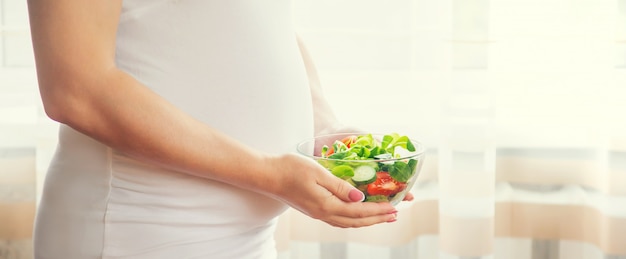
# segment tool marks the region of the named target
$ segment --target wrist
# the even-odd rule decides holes
[[[312,181],[311,179],[307,179],[308,175],[307,163],[302,163],[304,158],[294,154],[282,154],[280,155],[269,155],[265,156],[263,164],[263,172],[267,177],[262,189],[265,194],[279,200],[284,200],[293,189],[301,183],[297,181]]]
[[[259,163],[256,167],[252,174],[259,176],[260,180],[256,182],[254,188],[258,190],[264,194],[269,196],[276,197],[280,193],[283,177],[280,175],[282,171],[280,169],[281,159],[282,155],[268,154],[261,154]]]

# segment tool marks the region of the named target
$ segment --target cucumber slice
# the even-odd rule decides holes
[[[352,180],[355,184],[359,185],[363,185],[371,183],[375,181],[376,179],[376,170],[372,167],[363,165],[354,169],[354,176],[352,176]]]

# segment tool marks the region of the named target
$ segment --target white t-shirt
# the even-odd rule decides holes
[[[117,66],[190,115],[254,148],[273,153],[294,152],[296,143],[313,135],[313,118],[310,91],[292,22],[290,0],[124,0],[117,38]],[[277,216],[287,208],[284,204],[256,193],[218,182],[191,176],[134,160],[66,126],[61,125],[57,151],[48,172],[37,217],[35,233],[35,258],[151,258],[276,258],[273,236]]]

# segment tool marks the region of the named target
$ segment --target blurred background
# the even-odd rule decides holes
[[[402,0],[384,1],[362,0],[294,0],[295,22],[317,64],[325,93],[343,122],[375,132],[398,132],[424,142],[428,149],[422,173],[414,189],[415,201],[399,204],[398,222],[360,229],[335,229],[293,211],[283,214],[276,236],[281,259],[337,258],[496,259],[626,259],[626,0]],[[32,225],[43,178],[55,146],[57,125],[45,117],[38,95],[25,0],[0,0],[0,258],[32,258]]]

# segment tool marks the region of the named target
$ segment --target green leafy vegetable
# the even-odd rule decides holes
[[[331,169],[332,174],[338,177],[343,179],[348,178],[350,178],[354,176],[354,170],[351,166],[345,165],[340,165],[335,167]]]
[[[412,175],[412,173],[411,169],[407,163],[400,161],[396,161],[393,165],[389,167],[389,171],[388,171],[391,177],[400,182],[405,182],[409,180]]]

